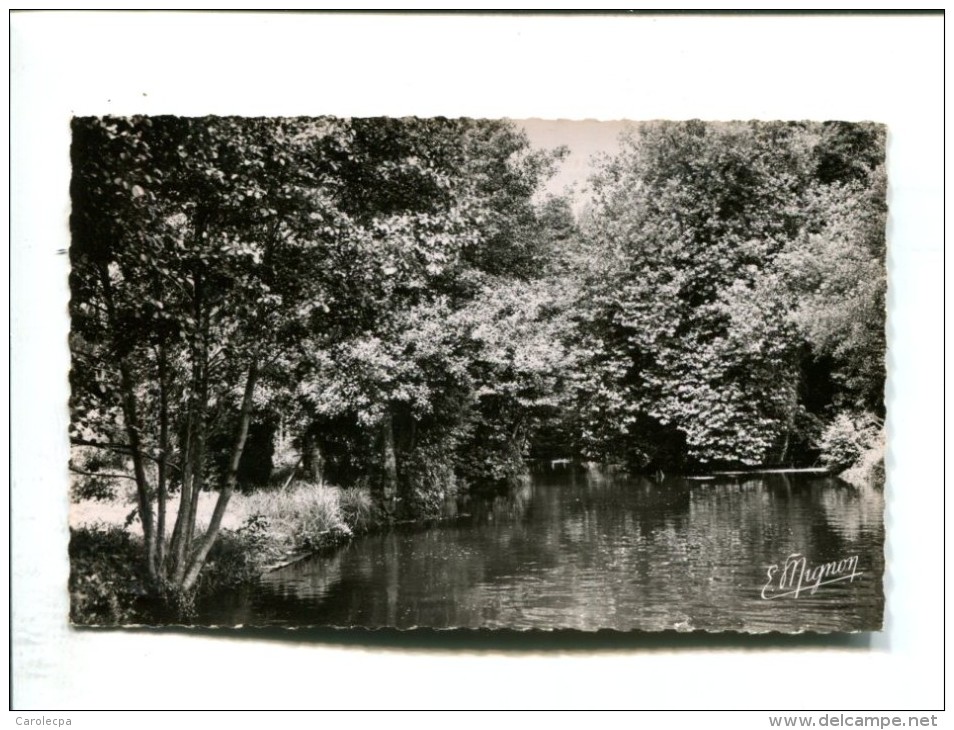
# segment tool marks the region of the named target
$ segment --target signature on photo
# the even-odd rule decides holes
[[[799,553],[792,553],[783,562],[770,565],[766,574],[767,579],[761,590],[761,597],[766,600],[788,597],[798,598],[802,593],[807,592],[812,595],[822,586],[846,581],[851,582],[864,573],[858,570],[859,556],[855,555],[838,560],[811,566],[806,556]]]

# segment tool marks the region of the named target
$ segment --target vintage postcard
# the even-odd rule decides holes
[[[305,626],[616,631],[856,632],[881,630],[883,621],[886,226],[885,127],[870,121],[567,121],[441,118],[103,116],[74,118],[71,125],[70,312],[70,612],[73,625]]]

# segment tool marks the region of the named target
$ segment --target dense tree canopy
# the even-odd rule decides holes
[[[593,199],[578,222],[567,199],[542,196],[542,187],[565,151],[540,151],[510,122],[453,119],[217,118],[77,118],[73,124],[71,330],[74,469],[100,486],[105,465],[135,483],[149,575],[158,592],[182,596],[195,587],[235,488],[267,478],[276,432],[288,433],[309,478],[370,486],[385,513],[418,516],[433,513],[454,489],[514,483],[530,458],[605,460],[646,470],[814,461],[827,444],[841,444],[839,458],[859,452],[883,415],[885,258],[884,131],[868,124],[654,122],[637,125],[595,175]],[[196,506],[202,490],[218,493],[211,524],[197,525]]]
[[[344,447],[367,455],[361,468],[395,499],[402,461],[412,464],[417,443],[427,444],[427,425],[480,400],[471,362],[477,350],[466,326],[445,333],[440,324],[483,298],[501,279],[526,279],[540,266],[532,235],[536,213],[530,198],[555,157],[529,150],[526,139],[507,123],[461,120],[159,118],[79,119],[74,122],[72,247],[73,435],[77,443],[114,447],[131,457],[151,576],[159,583],[187,590],[194,585],[236,485],[248,431],[256,414],[279,410],[300,428],[303,440],[324,422],[352,425]],[[196,494],[209,486],[220,491],[212,522],[202,534],[196,525]],[[218,433],[233,430],[219,474],[208,452]],[[179,509],[168,541],[165,508],[170,489],[180,492]],[[421,426],[421,438],[395,439],[395,418],[404,432]],[[450,467],[455,442],[444,437],[438,445]],[[466,431],[456,414],[453,427]]]
[[[591,364],[581,390],[585,418],[584,447],[597,455],[615,452],[640,465],[756,464],[786,460],[794,443],[812,439],[812,424],[840,399],[858,408],[881,409],[884,374],[884,240],[883,131],[871,125],[683,122],[639,124],[619,155],[604,165],[597,180],[597,197],[585,227],[594,266],[586,268],[581,303],[580,344]],[[803,387],[819,368],[839,385],[836,402],[807,403]]]

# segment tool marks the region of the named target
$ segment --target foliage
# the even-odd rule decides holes
[[[480,483],[516,483],[529,456],[620,461],[638,469],[694,469],[713,464],[757,465],[807,457],[814,445],[839,466],[863,453],[871,429],[844,413],[884,414],[884,129],[870,124],[651,122],[636,126],[593,179],[594,200],[579,222],[563,197],[540,198],[540,189],[565,152],[535,150],[510,122],[465,119],[209,118],[134,117],[73,120],[71,248],[71,432],[76,496],[110,497],[122,479],[135,485],[135,518],[142,524],[142,578],[148,592],[186,603],[195,589],[253,573],[277,550],[312,548],[393,515],[434,515],[449,494]],[[276,458],[290,480],[297,470],[310,481],[284,490],[239,494],[274,481]],[[225,530],[222,521],[234,497],[250,519],[241,529]],[[197,524],[198,495],[211,490],[217,502],[207,525]],[[91,583],[90,611],[123,613]],[[345,492],[323,486],[329,480],[359,489]]]
[[[863,407],[884,415],[886,256],[885,234],[886,200],[884,168],[880,165],[872,170],[867,187],[856,182],[829,186],[817,192],[810,202],[814,216],[825,222],[794,242],[782,257],[787,286],[798,298],[792,312],[792,320],[817,354],[831,356],[838,364],[835,375],[846,395]]]
[[[209,556],[233,492],[245,482],[266,482],[276,416],[306,434],[319,421],[353,422],[357,473],[397,487],[400,452],[414,452],[413,439],[394,445],[394,417],[433,427],[473,389],[461,343],[439,331],[442,320],[468,303],[492,276],[531,277],[541,264],[532,194],[559,154],[533,151],[510,123],[440,119],[290,119],[134,117],[74,120],[73,129],[72,302],[72,435],[74,442],[121,450],[130,457],[145,541],[147,570],[158,591],[192,589]],[[208,529],[200,534],[195,521],[196,494],[211,487],[220,497]],[[173,525],[164,508],[173,490],[181,494]],[[390,452],[382,467],[374,463],[382,448]],[[250,460],[248,443],[262,459]]]
[[[470,378],[475,385],[472,415],[460,447],[469,457],[462,465],[462,474],[469,482],[512,483],[522,474],[531,436],[544,419],[567,406],[567,376],[573,365],[573,352],[564,345],[561,331],[567,325],[566,312],[568,301],[552,280],[521,282],[503,280],[484,288],[468,307],[458,312],[451,325],[460,329],[472,349],[469,365]]]
[[[365,309],[361,322],[307,342],[298,391],[302,413],[318,430],[313,439],[324,444],[329,461],[339,461],[334,452],[342,447],[321,434],[321,425],[353,424],[344,451],[359,457],[358,474],[367,477],[388,500],[401,493],[404,506],[411,514],[429,513],[454,486],[456,472],[466,472],[480,457],[461,458],[465,438],[476,431],[473,421],[500,378],[508,377],[504,367],[486,367],[492,343],[481,342],[481,333],[494,325],[493,297],[529,290],[548,258],[548,244],[537,233],[537,211],[530,198],[560,153],[531,152],[524,137],[503,122],[430,121],[428,135],[413,138],[419,157],[445,160],[443,193],[444,219],[436,215],[433,198],[426,187],[405,189],[401,219],[378,212],[384,203],[371,196],[363,196],[363,216],[377,216],[373,258],[381,273],[373,278],[376,304]],[[509,460],[520,460],[523,448],[511,449],[509,442],[500,444]],[[510,427],[496,421],[491,428],[496,435]],[[428,211],[423,226],[418,211]],[[405,123],[408,130],[424,123]]]
[[[366,532],[378,523],[379,519],[369,490],[357,487],[341,488],[339,494],[339,508],[341,512],[343,522],[348,525],[352,534],[360,534]]]
[[[458,478],[450,446],[456,444],[453,438],[444,439],[434,438],[431,443],[416,443],[414,448],[403,455],[401,466],[401,480],[405,514],[421,518],[432,518],[440,515],[447,500],[458,493]]]
[[[122,457],[116,453],[89,447],[77,446],[72,451],[70,465],[73,476],[71,488],[71,500],[76,501],[89,499],[103,501],[115,499],[121,486],[121,480],[128,477],[128,471]]]
[[[71,570],[69,579],[70,603],[70,619],[74,624],[95,625],[108,625],[135,622],[140,616],[140,601],[146,593],[148,581],[141,568],[143,545],[118,526],[93,527],[70,531],[69,550]]]
[[[879,419],[870,413],[851,413],[840,411],[824,429],[817,444],[823,463],[836,470],[842,470],[857,462],[863,453],[877,446],[880,438],[882,425]]]
[[[267,535],[269,543],[279,547],[281,552],[288,553],[319,548],[340,537],[348,536],[367,529],[378,521],[367,489],[350,488],[346,489],[301,481],[279,490],[261,491],[241,497],[238,505],[248,516],[244,529],[247,539],[259,535]]]
[[[883,488],[885,484],[885,442],[883,431],[877,441],[866,449],[850,467],[838,475],[842,480],[859,488],[873,487],[878,488]]]
[[[226,587],[232,587],[255,580],[269,567],[286,555],[286,547],[272,529],[267,519],[259,515],[250,515],[237,530],[223,528],[210,554],[196,589],[199,594],[211,594]]]
[[[121,448],[131,456],[145,543],[147,570],[158,592],[191,591],[214,543],[238,475],[259,378],[267,379],[271,359],[284,347],[305,318],[300,301],[322,307],[324,296],[317,275],[322,237],[303,223],[330,211],[331,204],[314,190],[320,171],[312,167],[315,140],[333,132],[330,125],[310,120],[193,119],[157,117],[126,119],[78,119],[74,121],[72,246],[73,390],[72,437],[107,446],[118,432],[125,437]],[[232,417],[235,424],[226,470],[216,476],[207,457],[216,422]],[[196,534],[194,496],[218,475],[220,502],[205,535]],[[180,507],[168,544],[164,501],[173,488],[181,489]],[[146,463],[156,464],[154,477]]]
[[[606,161],[594,183],[598,196],[583,228],[594,264],[582,266],[577,344],[586,364],[578,373],[584,454],[618,453],[639,468],[715,463],[754,465],[785,458],[794,440],[806,439],[799,426],[810,422],[802,396],[804,351],[834,358],[844,397],[870,403],[883,382],[883,326],[879,340],[878,323],[883,322],[884,206],[880,172],[847,159],[843,151],[866,143],[864,159],[878,166],[884,137],[871,125],[850,145],[843,130],[802,123],[732,123],[712,125],[694,122],[640,124],[631,134],[617,158]]]

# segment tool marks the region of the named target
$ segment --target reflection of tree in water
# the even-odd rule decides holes
[[[858,539],[864,531],[883,532],[884,500],[883,490],[872,487],[857,488],[842,483],[835,479],[830,479],[825,489],[818,489],[815,496],[817,502],[824,512],[825,518],[829,525],[846,539],[854,541]]]
[[[501,519],[519,521],[526,517],[534,497],[534,489],[532,479],[526,478],[520,480],[509,489],[495,491],[489,494],[468,494],[454,501],[455,506],[454,512],[457,517],[463,517],[477,523],[483,523]]]
[[[257,585],[241,586],[234,590],[217,594],[212,604],[199,606],[200,623],[230,625],[259,625],[272,624],[300,626],[323,623],[309,619],[315,604],[342,580],[344,567],[343,550],[317,558],[308,558],[266,574]]]
[[[843,628],[854,620],[854,626],[872,625],[868,615],[880,617],[880,569],[873,570],[868,582],[827,586],[817,594],[795,600],[766,602],[759,600],[759,589],[765,584],[767,567],[795,553],[804,554],[812,565],[858,554],[873,568],[877,568],[884,535],[880,529],[850,532],[844,528],[846,514],[847,524],[861,525],[877,511],[871,500],[865,508],[856,494],[832,480],[781,475],[769,475],[730,483],[713,483],[693,488],[688,536],[689,549],[696,554],[689,559],[690,575],[700,587],[686,611],[714,619],[714,625],[726,625],[748,615],[747,626],[803,625],[815,628]],[[853,604],[858,608],[854,613],[845,609]]]
[[[313,598],[324,596],[330,588],[339,582],[342,577],[343,556],[345,551],[338,551],[324,556],[320,559],[305,559],[267,574],[263,577],[261,584],[278,596]]]

